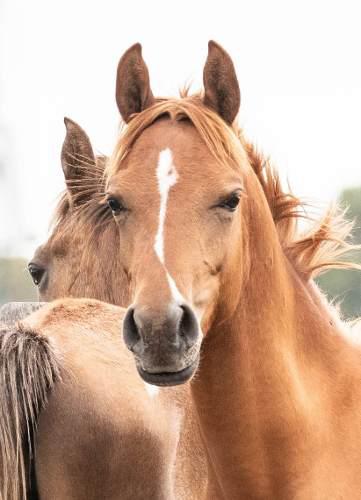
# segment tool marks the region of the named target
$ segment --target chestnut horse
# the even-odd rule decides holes
[[[119,62],[116,96],[120,112],[127,125],[107,167],[107,200],[118,230],[117,237],[107,250],[128,278],[131,304],[124,319],[123,332],[126,345],[133,354],[138,372],[145,382],[161,386],[171,386],[187,382],[196,373],[191,390],[209,460],[213,489],[207,497],[221,499],[339,499],[360,498],[361,491],[361,349],[344,334],[344,326],[322,296],[311,278],[327,267],[352,266],[338,261],[336,257],[346,249],[347,224],[330,212],[305,238],[297,239],[294,223],[299,216],[300,205],[297,199],[282,192],[276,175],[267,167],[268,178],[260,175],[260,159],[244,140],[235,122],[240,104],[240,91],[232,60],[219,45],[211,41],[204,71],[204,94],[173,99],[154,99],[149,83],[149,75],[138,43],[128,50]]]
[[[114,348],[114,355],[120,361],[114,374],[104,370],[103,361],[106,355],[100,339],[97,347],[79,334],[71,346],[71,360],[79,350],[79,370],[83,359],[82,351],[87,348],[89,366],[83,366],[81,377],[77,371],[80,384],[86,385],[80,408],[77,402],[78,391],[67,384],[65,391],[51,384],[47,393],[50,402],[40,414],[39,427],[35,442],[36,455],[35,472],[40,497],[63,498],[99,498],[103,495],[110,498],[162,497],[162,491],[167,491],[170,496],[170,483],[177,499],[203,498],[207,477],[197,422],[190,404],[189,387],[185,386],[176,391],[162,392],[161,397],[154,398],[155,393],[150,385],[137,390],[140,380],[134,377],[134,367],[129,356],[125,356],[117,343]],[[31,276],[38,287],[40,300],[52,300],[58,297],[72,296],[77,297],[88,296],[119,304],[126,304],[127,285],[115,261],[106,250],[116,237],[117,229],[107,208],[105,214],[99,203],[104,196],[104,157],[95,157],[88,136],[74,121],[65,118],[67,132],[62,151],[62,166],[68,188],[59,203],[54,220],[55,225],[49,240],[37,250],[29,266]],[[110,377],[106,397],[114,402],[105,409],[96,388],[92,389],[88,382],[88,370],[96,371],[106,384],[106,377]],[[159,456],[154,458],[151,478],[143,463],[154,449],[149,446],[156,407],[160,410],[154,430]],[[69,328],[65,335],[82,328],[71,314],[74,325],[70,329],[71,321],[60,319],[60,313],[56,313],[60,326]],[[150,436],[143,443],[138,437],[136,423]],[[118,447],[121,452],[114,456],[110,469],[103,466],[106,460]],[[76,429],[79,421],[86,422],[81,432],[66,434],[69,429]],[[111,268],[117,271],[117,280],[113,284],[109,281]],[[169,428],[174,436],[172,454],[170,455]],[[6,346],[2,346],[2,358],[7,368]],[[8,460],[8,470],[15,476],[13,463]],[[160,422],[164,429],[164,437],[158,433]],[[184,425],[182,416],[185,412],[188,416]],[[64,353],[65,346],[61,343],[58,348]],[[125,389],[117,390],[117,379],[119,386],[125,385]],[[95,213],[98,228],[93,228]],[[151,493],[156,484],[160,491]],[[13,446],[12,450],[19,453],[18,446]],[[24,480],[25,469],[23,465],[21,475]],[[60,410],[64,405],[72,411]],[[13,487],[22,487],[12,480]],[[90,316],[86,328],[90,328]],[[44,449],[49,451],[44,458]],[[135,439],[130,439],[133,431]],[[72,401],[72,407],[67,404]]]

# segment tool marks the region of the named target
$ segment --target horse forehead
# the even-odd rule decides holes
[[[168,172],[164,163],[166,158],[171,171],[176,172],[176,182],[171,187],[172,198],[180,196],[184,189],[188,193],[196,190],[199,194],[203,191],[209,192],[218,190],[224,183],[225,178],[228,174],[220,163],[210,151],[193,125],[187,121],[179,121],[168,119],[162,119],[143,131],[134,144],[125,159],[122,167],[110,177],[108,184],[109,190],[114,192],[128,190],[143,196],[145,202],[151,196],[155,196],[159,190],[160,165]],[[166,156],[164,151],[170,151]]]
[[[216,162],[213,158],[200,157],[190,153],[185,153],[169,144],[163,148],[154,150],[152,154],[145,155],[128,169],[120,173],[110,184],[110,190],[114,186],[116,191],[129,193],[129,189],[132,193],[131,197],[139,202],[139,195],[145,203],[151,198],[166,192],[168,203],[174,198],[185,196],[185,202],[191,193],[198,193],[198,199],[202,193],[207,194],[222,188],[224,179]]]

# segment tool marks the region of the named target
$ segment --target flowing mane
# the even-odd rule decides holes
[[[294,195],[283,190],[279,175],[268,159],[258,152],[254,146],[245,139],[242,130],[235,125],[228,127],[221,118],[202,103],[201,95],[188,96],[188,90],[181,92],[180,99],[161,99],[140,114],[135,114],[127,126],[123,129],[113,154],[106,166],[106,176],[113,174],[120,168],[122,160],[126,157],[133,144],[144,130],[157,120],[167,115],[176,120],[189,120],[195,127],[212,154],[223,164],[228,165],[232,163],[240,164],[242,160],[247,160],[255,173],[262,187],[278,232],[280,241],[285,253],[293,263],[299,273],[308,278],[317,276],[322,272],[330,268],[352,269],[361,269],[359,265],[350,261],[339,260],[343,255],[358,248],[350,242],[350,238],[353,224],[345,218],[345,212],[337,206],[332,206],[320,220],[314,221],[311,228],[303,235],[299,234],[297,222],[301,219],[310,219],[306,211],[306,204]]]
[[[252,144],[246,142],[240,131],[240,139],[246,149],[250,163],[260,182],[267,200],[284,250],[299,272],[307,277],[316,277],[326,269],[361,269],[359,265],[350,261],[338,260],[342,256],[357,249],[359,247],[350,243],[353,223],[345,218],[346,211],[341,209],[338,205],[332,205],[320,219],[313,222],[312,227],[303,234],[299,234],[297,221],[301,219],[311,219],[307,214],[308,205],[291,193],[284,192],[279,175],[268,159],[258,152]]]

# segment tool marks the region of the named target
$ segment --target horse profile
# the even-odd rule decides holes
[[[25,377],[19,381],[28,386],[30,402],[37,405],[37,412],[19,419],[15,435],[11,434],[8,420],[1,430],[9,436],[6,448],[2,449],[5,468],[1,476],[3,498],[18,498],[27,485],[32,496],[36,490],[41,498],[75,498],[172,498],[173,493],[177,499],[202,498],[207,478],[200,442],[187,388],[158,395],[138,379],[131,358],[119,338],[122,310],[111,306],[64,302],[47,307],[33,324],[36,335],[32,336],[27,318],[20,328],[3,337],[0,353],[3,375],[14,376],[20,365],[23,373],[27,365],[36,373],[30,380]],[[115,283],[108,282],[107,269],[118,269],[106,254],[109,243],[116,237],[112,217],[103,213],[100,203],[104,195],[104,157],[95,157],[87,134],[73,121],[65,119],[67,132],[62,151],[62,163],[67,189],[59,202],[54,219],[54,228],[48,241],[37,250],[29,266],[30,273],[39,290],[40,300],[50,300],[71,295],[77,297],[87,296],[122,304],[127,296],[127,288],[120,275]],[[49,353],[37,339],[46,337],[46,346],[56,339],[57,351],[50,359],[60,377],[45,385],[46,391],[37,396],[35,389],[47,373],[37,361]],[[19,388],[13,383],[11,392],[4,397],[0,422],[4,423],[11,401],[18,397],[16,410],[21,412],[27,407]],[[31,469],[33,479],[30,485],[27,476],[28,466],[26,453],[20,449],[28,444],[23,434],[32,422],[37,429],[31,437],[34,458]],[[60,383],[69,372],[76,373],[77,385]],[[103,344],[103,333],[111,331],[115,342]],[[25,355],[24,344],[32,346],[33,364]],[[115,370],[106,361],[110,347],[112,351],[110,358],[117,361]],[[18,357],[18,365],[12,364],[9,352]],[[99,333],[99,335],[81,335],[82,331]],[[188,414],[187,425],[183,425],[183,413]],[[93,372],[102,384],[93,383]],[[23,464],[16,463],[15,456],[22,458]],[[9,309],[9,317],[18,311]],[[110,318],[116,318],[116,324],[110,324]],[[93,226],[95,219],[98,225],[95,232]],[[103,326],[98,330],[98,320]]]
[[[119,62],[116,95],[120,113],[127,124],[106,168],[106,196],[120,239],[127,243],[119,248],[115,240],[110,251],[128,277],[131,303],[124,318],[123,335],[143,381],[160,386],[174,386],[192,379],[191,390],[208,456],[211,483],[208,498],[321,499],[358,498],[361,492],[361,349],[345,335],[344,326],[311,279],[327,267],[351,267],[338,258],[349,247],[345,239],[350,227],[338,216],[329,212],[308,235],[298,238],[295,228],[301,206],[295,197],[282,192],[277,176],[267,165],[262,172],[262,161],[253,148],[247,144],[235,122],[240,104],[239,85],[230,56],[216,43],[210,42],[204,73],[204,94],[171,99],[154,99],[139,43],[132,46]]]

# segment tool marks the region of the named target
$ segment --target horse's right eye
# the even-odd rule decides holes
[[[33,263],[30,263],[28,266],[28,270],[30,274],[34,284],[37,286],[39,285],[45,272],[45,269]]]

